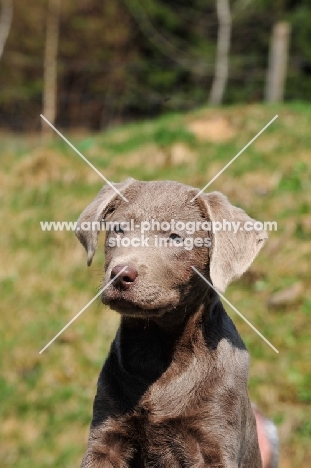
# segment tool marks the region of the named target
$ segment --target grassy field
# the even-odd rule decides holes
[[[189,114],[167,116],[154,121],[131,124],[93,135],[77,132],[66,135],[87,158],[109,179],[119,182],[128,176],[144,180],[173,179],[202,188],[276,114],[280,114],[277,120],[208,188],[224,192],[233,204],[240,206],[256,219],[278,221],[278,231],[270,233],[268,242],[248,272],[227,290],[226,297],[281,351],[277,355],[227,306],[227,310],[235,322],[251,354],[250,393],[252,398],[278,425],[281,443],[281,468],[308,467],[311,459],[311,367],[310,327],[311,313],[311,106],[296,103],[291,105],[271,106],[253,105],[232,107],[219,110],[201,109]],[[119,321],[117,314],[104,308],[98,300],[60,337],[40,356],[39,351],[96,293],[102,278],[103,251],[99,248],[92,266],[87,270],[85,252],[72,232],[41,232],[39,221],[74,221],[99,190],[103,181],[58,135],[48,144],[37,135],[12,136],[1,133],[0,207],[2,223],[0,284],[1,292],[1,364],[0,391],[1,399],[0,452],[1,466],[20,468],[77,468],[85,448],[97,376]]]

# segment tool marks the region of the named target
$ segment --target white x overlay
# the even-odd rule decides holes
[[[54,337],[38,354],[42,354],[59,336],[77,319],[89,306],[90,305],[101,295],[103,291],[109,287],[115,280],[127,267],[126,265],[125,267],[121,269],[119,273],[112,278],[89,302],[89,303],[84,306],[66,325],[61,331],[57,333]]]
[[[123,199],[124,201],[128,202],[128,201],[124,195],[95,167],[67,138],[63,136],[61,132],[54,127],[49,121],[48,119],[41,114],[40,113],[40,117],[58,134],[75,152],[93,169],[106,183],[112,187],[114,191],[120,195]]]
[[[214,182],[236,159],[278,118],[277,114],[245,145],[239,153],[235,156],[222,169],[189,201],[192,202]],[[60,131],[55,128],[41,113],[40,116],[67,144],[108,184],[127,202],[129,202],[120,191],[94,167],[82,153],[78,151],[68,139],[64,137]],[[217,290],[193,265],[192,268],[221,298],[256,332],[276,353],[280,353],[237,309],[220,293]],[[71,324],[86,310],[89,305],[93,303],[102,292],[123,272],[126,267],[124,267],[105,287],[101,289],[91,301],[72,319],[66,325],[38,354],[42,354]]]
[[[255,140],[276,120],[278,116],[279,115],[275,115],[275,117],[269,121],[261,131],[260,131],[241,149],[237,155],[232,158],[231,161],[224,166],[222,170],[217,173],[203,188],[196,194],[196,196],[191,199],[190,202],[192,202],[203,192],[229,167]]]
[[[279,353],[279,352],[262,334],[245,318],[243,314],[239,312],[237,308],[218,291],[194,266],[191,266],[192,269],[210,286],[221,298],[223,300],[244,320],[267,344],[277,353]]]

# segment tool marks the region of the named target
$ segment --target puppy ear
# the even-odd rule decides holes
[[[209,194],[203,194],[198,197],[199,202],[203,202],[206,211],[211,222],[220,222],[222,226],[224,220],[230,223],[232,229],[221,230],[214,232],[212,246],[210,261],[210,277],[215,288],[220,292],[224,292],[229,283],[243,274],[248,268],[262,247],[268,237],[266,231],[262,230],[254,229],[254,221],[241,209],[231,205],[227,198],[221,192],[213,192]],[[245,226],[246,221],[252,223],[247,226],[251,226],[253,230],[246,230]],[[234,233],[233,225],[238,230]],[[234,225],[231,223],[240,223]]]
[[[81,214],[77,222],[75,233],[87,252],[87,265],[90,266],[97,247],[99,228],[101,222],[105,211],[108,206],[114,199],[119,197],[118,192],[122,192],[130,185],[134,182],[135,179],[129,178],[121,183],[113,183],[114,187],[116,187],[117,191],[113,189],[110,185],[105,185],[100,191],[94,199]],[[83,226],[87,226],[87,229],[83,229]],[[93,224],[96,221],[97,226]]]

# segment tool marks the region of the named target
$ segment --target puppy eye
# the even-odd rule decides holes
[[[175,233],[171,233],[169,237],[169,239],[173,240],[176,244],[181,243],[179,244],[183,243],[183,239],[184,240],[179,234]]]
[[[120,225],[115,225],[114,228],[114,232],[118,234],[124,234],[124,231]]]
[[[104,221],[106,217],[113,213],[115,211],[115,207],[111,207],[105,214],[103,218],[103,222]]]

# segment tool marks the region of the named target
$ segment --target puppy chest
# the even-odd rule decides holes
[[[177,418],[156,423],[152,422],[152,417],[145,414],[140,416],[134,417],[131,421],[131,440],[135,451],[135,455],[133,459],[133,466],[152,467],[192,467],[203,468],[209,462],[218,463],[221,467],[222,459],[222,453],[216,433],[213,435],[204,421],[193,421],[186,418]]]

